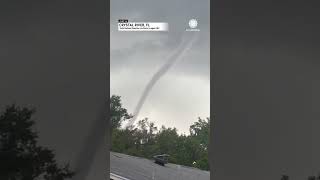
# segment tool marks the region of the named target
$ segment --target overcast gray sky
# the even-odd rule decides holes
[[[193,1],[168,0],[158,1],[141,0],[137,1],[119,0],[113,0],[111,3],[111,11],[110,30],[111,34],[110,85],[110,93],[122,96],[123,105],[132,113],[146,85],[153,75],[165,62],[167,57],[181,42],[182,36],[188,26],[188,21],[193,18],[197,19],[200,36],[192,47],[156,84],[150,93],[141,109],[138,120],[142,118],[147,117],[159,126],[164,125],[168,127],[176,127],[180,133],[187,132],[189,127],[199,117],[205,118],[210,116],[210,54],[209,50],[210,46],[209,33],[209,0]],[[127,19],[131,21],[169,22],[169,32],[121,32],[117,31],[117,19]]]

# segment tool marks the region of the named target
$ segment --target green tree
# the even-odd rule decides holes
[[[198,140],[201,145],[202,148],[206,148],[207,149],[209,144],[210,130],[210,118],[202,119],[199,117],[197,122],[190,126],[190,136],[193,137]]]
[[[155,146],[155,140],[157,128],[154,123],[154,122],[149,121],[148,118],[146,118],[139,121],[137,126],[142,138],[140,141],[140,150],[143,157],[150,158],[153,154],[154,156]]]
[[[112,95],[110,98],[110,117],[112,130],[111,132],[115,129],[121,127],[121,123],[124,121],[129,119],[132,118],[132,115],[129,114],[126,109],[122,107],[121,97],[120,96]]]
[[[154,140],[155,135],[154,132],[157,131],[157,128],[154,123],[149,121],[148,118],[145,118],[137,122],[137,127],[139,131],[137,131],[137,135],[139,138],[141,144],[152,144]]]
[[[192,165],[198,168],[202,169],[209,170],[208,149],[209,144],[210,128],[210,118],[202,119],[199,117],[197,122],[190,126],[190,139],[188,143],[193,147],[189,148],[192,149],[192,156],[190,157],[193,161]]]
[[[169,154],[170,156],[169,158],[171,162],[176,163],[176,158],[175,154],[177,154],[177,146],[179,138],[179,136],[176,128],[167,128],[164,126],[162,126],[160,130],[156,135],[155,140],[156,152],[154,153],[161,154]]]
[[[128,128],[124,129],[114,129],[112,136],[112,151],[118,152],[120,153],[124,153],[128,154],[129,149],[131,151],[132,151],[133,154],[131,155],[137,155],[133,148],[135,147],[136,137],[133,135],[136,133],[136,129]]]
[[[31,119],[36,110],[24,107],[22,108],[15,105],[11,105],[6,107],[5,111],[1,113],[0,118],[0,179],[7,180],[34,180],[40,178],[47,180],[62,180],[70,178],[75,174],[70,169],[68,164],[61,166],[59,166],[55,159],[53,151],[45,147],[37,145],[38,135],[32,128],[35,122]]]

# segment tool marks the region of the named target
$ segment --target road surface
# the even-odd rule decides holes
[[[114,152],[110,152],[110,173],[112,173],[130,180],[210,180],[210,175],[209,171],[205,171],[190,167],[187,167],[180,165],[173,164],[169,163],[164,166],[159,165],[154,163],[154,161],[148,159],[131,156]]]

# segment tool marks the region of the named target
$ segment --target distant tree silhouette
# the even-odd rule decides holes
[[[309,175],[308,180],[316,180],[316,177],[314,176],[310,176]]]
[[[289,180],[289,176],[287,175],[282,175],[282,176],[281,180]]]
[[[5,108],[4,112],[1,113],[0,118],[0,180],[34,180],[38,179],[51,180],[64,180],[72,177],[75,174],[70,169],[68,164],[63,166],[59,166],[55,159],[53,151],[45,147],[37,145],[38,135],[33,129],[35,122],[31,119],[36,110],[24,107],[19,107],[15,105],[10,105]]]

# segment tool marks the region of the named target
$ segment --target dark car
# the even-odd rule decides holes
[[[155,161],[155,163],[159,164],[163,166],[168,163],[168,161],[169,155],[165,154],[161,154],[163,155],[157,155],[153,156],[153,157]]]

